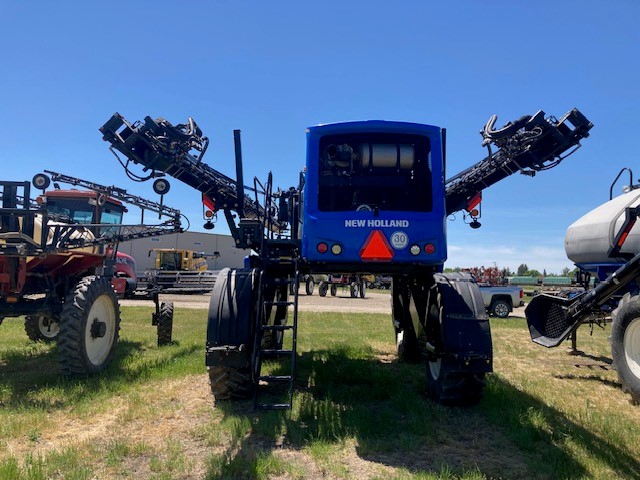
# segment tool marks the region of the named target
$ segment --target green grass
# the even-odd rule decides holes
[[[424,396],[424,365],[399,363],[396,359],[389,316],[351,313],[301,313],[296,388],[292,411],[252,413],[249,402],[223,403],[214,409],[208,390],[203,351],[206,332],[206,311],[176,309],[173,344],[159,349],[155,344],[155,329],[150,326],[150,308],[123,307],[121,339],[113,364],[101,376],[69,380],[60,377],[57,367],[55,346],[29,343],[19,321],[8,319],[0,329],[0,479],[91,478],[215,479],[226,478],[454,479],[523,478],[640,478],[640,409],[629,404],[608,364],[608,331],[581,329],[578,343],[584,354],[570,357],[563,346],[551,351],[531,344],[523,319],[492,320],[496,372],[489,377],[484,400],[476,408],[448,408],[433,403]]]

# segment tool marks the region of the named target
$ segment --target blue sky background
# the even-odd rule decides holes
[[[636,167],[638,161],[637,132],[640,109],[640,4],[637,0],[581,1],[406,1],[240,2],[236,1],[146,2],[16,1],[0,0],[0,48],[2,52],[0,139],[0,163],[3,179],[23,180],[46,168],[126,188],[131,192],[152,198],[151,184],[136,184],[127,179],[97,130],[116,110],[130,120],[161,116],[176,124],[192,115],[212,141],[205,161],[228,175],[234,175],[232,129],[242,129],[246,180],[273,170],[276,186],[293,186],[304,163],[306,126],[344,120],[381,119],[420,122],[448,128],[448,176],[480,160],[485,153],[478,133],[491,114],[498,114],[498,125],[541,109],[558,117],[576,106],[596,125],[580,150],[558,167],[533,178],[516,175],[484,192],[482,229],[472,230],[459,219],[448,223],[450,267],[498,264],[515,269],[521,263],[552,273],[571,266],[564,253],[563,240],[566,226],[608,198],[609,185],[622,166]],[[185,212],[195,230],[202,227],[199,193],[174,181],[165,202]],[[226,232],[221,219],[215,232]]]

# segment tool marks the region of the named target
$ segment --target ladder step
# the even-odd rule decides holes
[[[288,301],[264,301],[265,306],[266,305],[279,306],[290,306],[294,304],[294,302]]]
[[[287,278],[289,279],[280,279],[272,280],[268,283],[271,283],[275,285],[293,285],[295,279],[291,278]]]
[[[264,325],[261,327],[263,331],[278,331],[291,330],[293,329],[293,325]]]
[[[287,410],[292,408],[292,404],[290,403],[280,403],[276,404],[258,404],[257,407],[258,410]]]
[[[258,380],[269,381],[288,382],[292,381],[293,376],[289,375],[264,375],[266,376],[260,376]]]
[[[282,356],[289,355],[289,356],[293,354],[293,350],[271,349],[262,349],[260,353],[264,356]]]

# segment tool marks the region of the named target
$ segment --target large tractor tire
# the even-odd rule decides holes
[[[239,367],[220,364],[208,367],[208,372],[211,390],[216,401],[240,399],[246,399],[251,395],[253,386],[251,378],[251,371],[250,367]]]
[[[614,365],[617,370],[619,380],[622,386],[623,391],[630,394],[633,403],[640,404],[640,296],[633,296],[626,294],[619,303],[618,307],[612,312],[611,346]]]
[[[435,274],[436,283],[431,288],[429,295],[427,325],[427,335],[434,344],[436,354],[430,355],[427,362],[426,372],[428,393],[432,399],[440,403],[452,405],[475,405],[482,399],[485,383],[485,374],[492,370],[492,349],[489,323],[479,288],[468,274]],[[468,357],[469,361],[461,360]]]
[[[258,275],[256,270],[232,270],[226,267],[218,275],[212,293],[208,315],[206,364],[208,368],[211,389],[216,401],[247,398],[253,390],[252,370],[252,353],[254,346],[254,337],[255,307],[257,295]]]
[[[103,371],[109,364],[113,358],[119,334],[120,322],[120,315],[117,297],[110,282],[105,277],[89,276],[84,278],[67,294],[60,316],[60,331],[58,341],[58,352],[61,369],[64,374],[70,376],[93,374]]]
[[[59,323],[57,319],[43,315],[34,315],[30,316],[26,316],[24,325],[26,333],[29,339],[35,342],[52,342],[57,340],[60,330]]]
[[[157,320],[157,343],[159,347],[170,344],[172,340],[172,329],[173,323],[174,307],[172,302],[162,302],[160,305],[160,311]]]

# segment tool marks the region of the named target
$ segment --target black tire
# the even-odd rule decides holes
[[[310,296],[313,295],[315,284],[314,280],[312,278],[308,278],[305,285],[305,290],[306,294]]]
[[[246,398],[251,393],[253,388],[251,359],[254,346],[254,325],[256,309],[255,303],[257,295],[256,288],[259,282],[257,270],[232,270],[224,267],[218,275],[212,292],[208,315],[206,363],[208,367],[211,391],[216,401],[220,400]],[[285,294],[288,287],[284,284]]]
[[[47,343],[56,341],[59,335],[60,328],[57,319],[43,315],[34,315],[32,316],[26,316],[24,325],[26,333],[29,339],[35,342],[45,342]]]
[[[482,398],[485,385],[485,372],[459,372],[459,361],[446,358],[430,355],[426,367],[427,390],[431,399],[439,403],[447,405],[469,406],[477,404]],[[432,287],[430,294],[428,317],[429,330],[436,331],[435,346],[437,351],[442,351],[443,340],[442,340],[445,318],[443,295],[439,292],[437,284]]]
[[[397,355],[399,360],[408,363],[416,363],[421,360],[421,356],[418,344],[417,337],[411,316],[410,306],[411,296],[409,292],[408,285],[400,279],[394,281],[392,288],[392,320],[394,327],[395,334]]]
[[[335,297],[337,295],[337,291],[338,287],[336,284],[332,284],[330,287],[330,294]]]
[[[160,305],[160,310],[157,322],[157,343],[158,347],[170,344],[172,340],[172,331],[174,310],[174,306],[172,302],[162,302]]]
[[[365,282],[361,282],[360,284],[359,293],[360,298],[364,299],[366,295],[366,289]]]
[[[613,363],[618,373],[618,377],[624,392],[630,394],[634,404],[640,404],[640,296],[631,296],[627,293],[612,314],[612,322],[611,343]]]
[[[89,276],[84,278],[67,294],[60,316],[60,330],[58,344],[59,359],[62,372],[68,376],[94,374],[103,371],[109,364],[113,358],[119,335],[120,323],[120,315],[117,297],[109,280],[103,277]]]
[[[350,285],[350,294],[351,298],[356,298],[358,295],[358,285],[356,282],[352,282]]]
[[[427,362],[426,373],[427,377],[428,393],[433,400],[444,405],[468,406],[477,405],[482,398],[485,385],[485,373],[480,373],[470,374],[457,372],[453,372],[455,362],[445,359],[438,358],[437,360]]]
[[[251,372],[249,367],[233,367],[224,365],[208,366],[208,371],[211,389],[216,401],[244,399],[251,395],[253,386],[251,379]]]
[[[328,285],[327,282],[323,281],[321,281],[319,285],[319,294],[321,297],[325,297],[327,293],[328,289]]]
[[[503,300],[495,300],[492,304],[490,309],[492,314],[493,315],[499,318],[506,318],[509,316],[511,308],[507,302]]]

